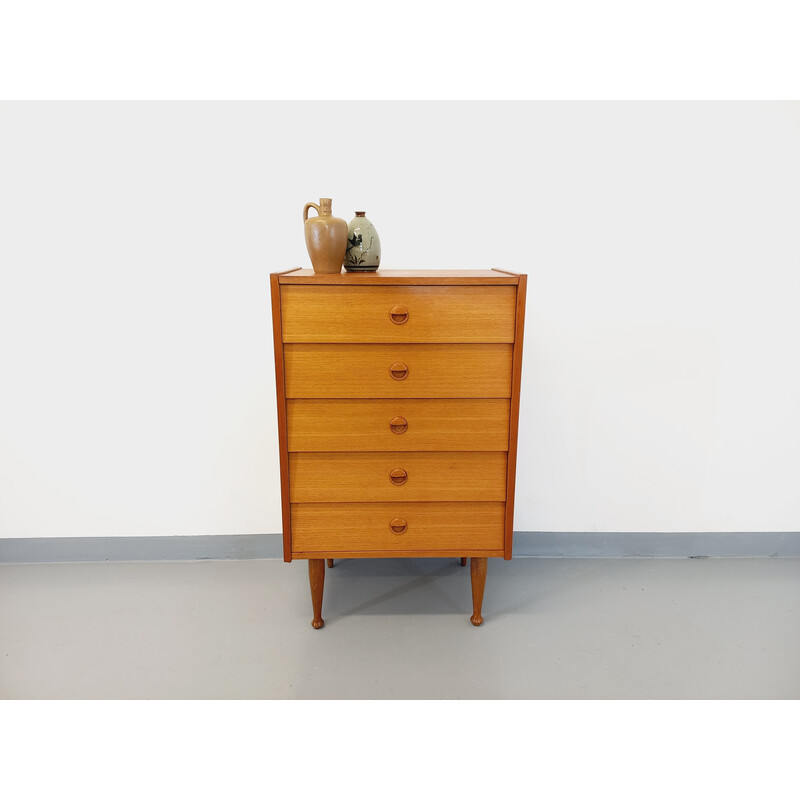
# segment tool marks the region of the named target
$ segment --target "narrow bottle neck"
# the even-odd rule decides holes
[[[320,198],[320,208],[319,215],[332,215],[332,198]]]

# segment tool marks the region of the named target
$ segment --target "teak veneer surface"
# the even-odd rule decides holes
[[[510,401],[506,399],[376,399],[372,400],[320,399],[291,399],[286,401],[288,451],[323,452],[342,451],[507,451],[509,443],[509,419]],[[389,422],[401,416],[409,425],[404,433],[393,433]]]
[[[285,389],[287,398],[506,398],[511,397],[512,358],[513,348],[511,344],[284,344]],[[401,379],[392,378],[392,366],[408,370]]]
[[[322,558],[331,560],[349,558],[404,558],[408,557],[429,558],[452,558],[475,557],[496,557],[501,558],[505,555],[502,547],[498,549],[475,549],[464,547],[459,547],[457,552],[452,549],[436,549],[432,548],[417,552],[381,549],[371,550],[346,551],[326,549],[324,556],[318,552],[310,551],[292,551],[292,559],[313,559]]]
[[[325,502],[506,501],[507,454],[503,452],[443,452],[333,453],[291,453],[289,457],[290,498],[293,503]]]
[[[398,503],[328,503],[292,504],[293,551],[325,553],[329,557],[328,550],[339,552],[388,549],[401,552],[423,551],[428,549],[451,550],[460,556],[463,549],[478,550],[495,550],[502,548],[506,504],[502,502],[438,503],[434,502]],[[402,534],[394,533],[390,527],[392,520],[401,520],[408,525]]]
[[[273,336],[278,426],[278,435],[280,468],[283,541],[283,552],[285,561],[291,561],[290,529],[289,468],[287,434],[285,389],[284,380],[283,349],[281,331],[281,306],[280,301],[279,274],[271,274],[270,280],[273,327]]]
[[[343,286],[323,286],[313,289],[306,286],[281,286],[283,342],[384,342],[514,342],[516,290],[514,286],[362,286],[355,290],[351,285]],[[398,306],[407,310],[407,317],[399,324],[392,321],[390,311]]]
[[[271,275],[285,560],[308,558],[315,627],[321,627],[325,559],[391,557],[453,557],[472,558],[473,624],[480,625],[487,556],[511,558],[526,276],[505,270],[379,270],[375,273],[319,275],[306,268]]]
[[[514,505],[515,501],[516,472],[520,402],[523,346],[527,283],[527,276],[521,274],[517,291],[515,323],[515,340],[513,360],[512,387],[510,414],[506,509],[506,532],[504,554],[504,559],[512,559]]]
[[[449,286],[462,285],[517,285],[519,281],[518,274],[497,270],[463,270],[391,269],[381,268],[375,273],[354,273],[318,274],[306,267],[279,273],[280,284],[365,286],[370,285],[445,285]]]

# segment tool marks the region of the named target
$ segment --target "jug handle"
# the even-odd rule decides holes
[[[307,221],[309,208],[313,207],[317,212],[318,216],[320,213],[320,206],[312,202],[305,204],[303,211],[303,218],[304,222]]]

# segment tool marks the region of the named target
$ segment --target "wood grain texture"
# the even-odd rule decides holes
[[[483,557],[472,557],[470,561],[471,584],[473,603],[473,613],[470,620],[474,626],[480,626],[483,622],[482,611],[482,607],[487,571],[487,559]]]
[[[428,549],[423,551],[413,552],[398,550],[369,550],[347,551],[327,550],[323,553],[315,552],[294,551],[292,555],[295,560],[301,559],[330,558],[342,559],[357,558],[404,558],[408,557],[421,558],[451,558],[462,557],[465,552],[468,557],[492,557],[503,558],[503,548],[493,549],[469,549],[464,547],[456,549]]]
[[[299,268],[281,276],[281,284],[293,284],[313,286],[336,285],[348,286],[387,285],[445,285],[449,286],[466,285],[496,286],[501,285],[514,285],[518,282],[515,276],[505,275],[493,270],[466,270],[390,269],[381,268],[375,273],[344,273],[329,275],[316,274],[311,268]]]
[[[320,342],[325,343],[394,343],[398,342],[513,343],[516,293],[514,286],[455,286],[447,287],[413,286],[328,286],[313,288],[305,286],[282,286],[281,291],[283,340],[288,343]],[[398,306],[407,309],[407,316],[401,324],[394,323],[390,311]]]
[[[323,399],[295,399],[286,401],[287,436],[289,452],[375,451],[506,451],[509,443],[509,421],[510,401],[505,399],[385,399],[363,400]],[[389,421],[400,415],[409,422],[407,430],[399,435],[391,431]]]
[[[281,327],[281,312],[279,280],[279,274],[272,274],[270,278],[273,327],[273,336],[276,388],[281,489],[283,540],[283,549],[284,561],[291,562],[291,533],[287,422],[286,411],[283,349]]]
[[[376,273],[319,275],[308,269],[298,268],[271,276],[285,560],[308,558],[315,627],[321,627],[325,560],[353,557],[449,557],[472,558],[473,624],[480,625],[488,556],[511,558],[526,286],[526,276],[506,270],[380,270]]]
[[[308,560],[309,581],[312,599],[313,617],[311,625],[316,629],[323,627],[324,623],[322,616],[322,608],[324,587],[325,571],[325,563],[324,559],[318,558]]]
[[[507,482],[504,558],[509,561],[512,557],[516,470],[522,366],[524,324],[525,318],[527,275],[520,275],[517,290],[516,312],[515,323],[515,339],[513,359],[512,382],[512,392],[510,409],[509,432],[509,444]]]
[[[304,502],[487,501],[506,501],[507,456],[505,452],[450,452],[330,453],[310,452],[306,453],[291,453],[289,458],[290,498],[293,503]],[[392,472],[405,471],[405,477],[391,478]]]
[[[384,549],[411,554],[428,550],[451,550],[460,556],[467,550],[495,550],[502,548],[505,515],[504,503],[328,503],[292,504],[293,547],[299,552],[317,553],[330,558],[333,553]],[[402,533],[393,533],[392,522]]]
[[[285,389],[287,398],[385,398],[389,397],[430,398],[506,398],[511,396],[513,344],[412,344],[400,345],[378,344],[284,344]]]

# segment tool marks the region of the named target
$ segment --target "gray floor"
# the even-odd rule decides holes
[[[800,559],[540,559],[490,560],[482,628],[475,628],[467,621],[471,608],[469,570],[448,559],[338,561],[326,576],[323,630],[312,630],[306,563],[269,560],[0,565],[0,698],[377,698],[635,699],[640,698],[800,699]]]

